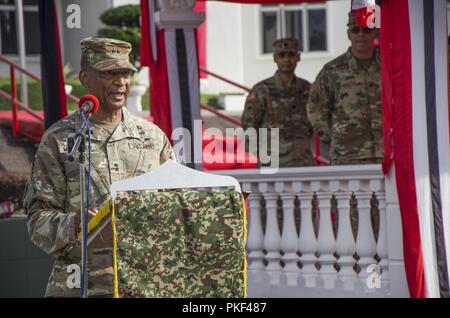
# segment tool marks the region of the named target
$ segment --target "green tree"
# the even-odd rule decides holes
[[[109,27],[105,28],[98,29],[98,36],[112,38],[129,42],[132,44],[132,51],[130,55],[130,59],[135,66],[139,68],[140,36],[140,5],[125,5],[123,6],[115,7],[108,10],[101,14],[100,18],[103,23]]]

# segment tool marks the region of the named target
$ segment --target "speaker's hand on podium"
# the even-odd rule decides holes
[[[99,211],[99,210],[95,208],[93,209],[89,209],[88,214],[89,218],[89,222]]]
[[[75,225],[77,230],[76,231],[76,237],[81,231],[81,213],[77,213],[75,216]],[[99,210],[96,208],[92,208],[94,209],[89,209],[88,214],[89,221],[97,214]]]

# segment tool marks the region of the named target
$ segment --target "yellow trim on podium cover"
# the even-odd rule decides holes
[[[113,262],[114,282],[113,280],[114,288],[114,298],[119,298],[118,281],[117,253],[117,234],[116,227],[115,210],[114,203],[111,198],[108,197],[104,204],[96,215],[89,221],[88,226],[88,235],[93,230],[111,213],[111,223],[113,234]],[[244,290],[244,298],[248,297],[247,296],[247,261],[245,249],[247,233],[247,212],[245,196],[242,193],[243,215],[243,234],[244,238],[243,242],[244,246],[243,274]],[[82,233],[80,232],[77,239],[82,240]]]
[[[117,237],[116,226],[115,213],[114,202],[111,203],[112,207],[112,219],[111,219],[113,234],[113,261],[114,281],[114,298],[119,298],[118,283],[118,279],[117,258]]]
[[[244,261],[243,268],[243,272],[244,292],[244,298],[247,298],[247,260],[246,251],[245,246],[246,248],[247,228],[247,216],[246,201],[244,196],[242,193],[243,215],[244,224],[243,227],[243,232],[244,240],[243,238],[244,246],[244,258],[243,263]]]

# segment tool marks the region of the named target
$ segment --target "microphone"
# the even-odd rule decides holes
[[[74,161],[77,150],[80,152],[80,163],[84,163],[84,157],[82,154],[84,151],[84,138],[89,127],[89,126],[85,119],[82,126],[76,134],[72,133],[68,135],[67,143],[68,153],[68,161]],[[79,114],[83,116],[96,113],[99,108],[99,102],[96,96],[88,94],[81,97],[79,101]]]
[[[93,114],[97,112],[99,107],[99,102],[96,96],[95,96],[91,94],[87,94],[87,95],[82,96],[79,101],[79,106],[80,112],[82,112],[86,114],[89,113]]]

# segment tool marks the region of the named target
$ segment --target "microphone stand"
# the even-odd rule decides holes
[[[87,298],[88,281],[87,264],[87,234],[86,230],[88,221],[85,209],[86,196],[85,173],[85,138],[87,131],[89,128],[87,121],[83,119],[83,124],[79,131],[75,134],[70,134],[68,137],[68,160],[72,162],[75,160],[76,153],[79,152],[79,169],[80,191],[80,200],[81,222],[82,241],[81,244],[81,260],[82,266],[81,271],[83,274],[83,291],[82,298]],[[80,115],[84,117],[82,112],[80,110]]]

